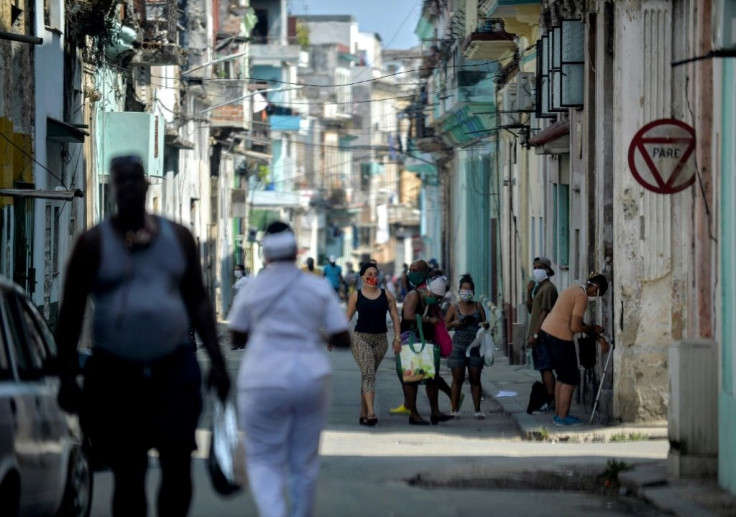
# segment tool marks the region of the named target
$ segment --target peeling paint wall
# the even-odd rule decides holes
[[[687,300],[690,289],[692,217],[691,201],[693,188],[671,196],[648,192],[634,180],[627,162],[628,148],[635,133],[646,123],[663,118],[677,118],[691,124],[688,114],[681,110],[680,93],[685,89],[681,79],[669,65],[688,36],[676,41],[673,26],[687,26],[686,18],[676,13],[678,2],[652,1],[615,2],[614,87],[614,158],[614,283],[616,348],[614,379],[614,417],[629,422],[665,420],[669,402],[668,369],[668,347],[672,341],[682,338],[688,319]],[[634,54],[642,59],[629,59]]]

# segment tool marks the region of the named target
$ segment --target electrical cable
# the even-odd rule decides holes
[[[64,188],[68,190],[68,188],[60,177],[44,165],[37,161],[34,156],[28,153],[22,148],[16,144],[9,138],[4,134],[0,131],[0,136],[4,139],[28,158],[29,158],[35,163],[47,172],[61,184]]]

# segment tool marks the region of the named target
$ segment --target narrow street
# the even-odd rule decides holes
[[[408,426],[407,417],[388,415],[388,409],[398,405],[402,399],[391,352],[384,360],[377,377],[376,405],[379,424],[374,429],[358,426],[359,371],[349,350],[335,350],[330,355],[333,365],[333,407],[321,444],[322,462],[315,516],[403,516],[413,508],[420,508],[425,516],[475,515],[550,515],[550,508],[564,508],[567,516],[612,515],[661,515],[656,509],[638,499],[619,495],[617,490],[604,490],[596,476],[605,470],[607,461],[612,458],[634,465],[665,458],[668,445],[664,440],[621,443],[559,443],[522,441],[512,419],[493,397],[486,397],[482,404],[486,420],[474,420],[468,385],[464,386],[463,418],[435,426],[422,427]],[[251,495],[247,491],[229,498],[219,497],[211,487],[204,464],[209,414],[206,409],[201,419],[200,446],[194,464],[195,493],[191,516],[257,516]],[[92,516],[102,517],[109,514],[111,475],[106,472],[96,474]],[[494,375],[508,375],[515,370],[503,357],[496,365],[483,371],[484,391],[495,393]],[[231,374],[235,378],[242,351],[230,351],[225,334],[222,338]],[[152,458],[149,479],[149,494],[154,494],[158,480],[155,459]],[[426,396],[421,391],[418,400],[420,412],[428,418],[429,410]],[[449,400],[440,393],[440,408],[449,412]],[[443,366],[444,378],[449,381],[449,372]],[[155,514],[152,500],[151,515]]]

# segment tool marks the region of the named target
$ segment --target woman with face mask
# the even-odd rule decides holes
[[[363,286],[349,296],[347,307],[347,317],[350,321],[357,311],[358,316],[351,342],[351,350],[361,372],[361,406],[359,420],[359,425],[375,426],[378,422],[374,407],[376,372],[388,349],[386,315],[387,310],[392,320],[394,332],[394,348],[398,345],[400,350],[400,326],[397,306],[394,296],[385,289],[378,287],[379,279],[379,271],[374,263],[369,262],[362,265],[359,273]]]
[[[244,286],[248,278],[245,274],[245,268],[243,264],[239,264],[235,266],[234,271],[235,282],[232,287],[234,292],[234,297],[238,293],[240,289]]]
[[[482,390],[481,385],[481,374],[484,363],[478,347],[471,349],[470,357],[466,357],[467,348],[473,342],[480,327],[488,328],[484,307],[479,303],[474,301],[474,283],[470,274],[465,274],[460,278],[458,294],[460,301],[449,308],[445,317],[446,326],[448,330],[456,330],[453,339],[453,349],[448,359],[448,364],[451,369],[453,378],[451,392],[452,415],[458,418],[461,389],[465,379],[465,372],[467,368],[475,412],[474,415],[476,419],[486,418],[480,407]]]

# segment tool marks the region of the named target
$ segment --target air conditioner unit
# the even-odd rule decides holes
[[[500,120],[500,125],[503,127],[514,126],[519,124],[519,115],[517,105],[517,97],[516,84],[512,83],[502,90],[502,104]]]
[[[150,176],[163,176],[165,120],[160,115],[142,112],[108,112],[102,114],[100,130],[103,142],[101,157],[104,174],[109,174],[110,161],[114,156],[130,155],[134,154],[141,157],[146,174]]]
[[[535,73],[519,73],[517,76],[516,101],[518,110],[531,112],[535,110]]]
[[[728,49],[736,49],[736,0],[720,0],[718,7],[713,11],[719,14],[714,19],[713,27],[715,43],[717,47]],[[720,22],[714,21],[719,19]]]

